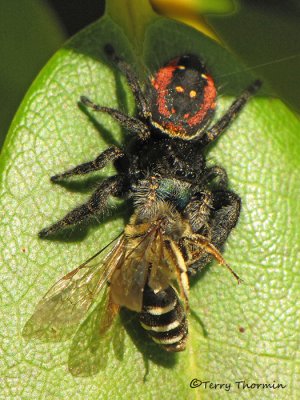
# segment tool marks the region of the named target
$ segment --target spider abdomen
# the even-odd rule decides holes
[[[182,351],[185,349],[188,332],[188,328],[186,314],[183,305],[181,304],[175,291],[171,286],[156,293],[147,285],[144,290],[143,303],[143,307],[142,311],[139,315],[139,319],[142,326],[153,340],[160,345],[167,351],[173,352]]]
[[[204,129],[211,119],[213,115],[216,105],[216,97],[217,93],[213,78],[208,74],[204,65],[197,56],[189,54],[177,57],[171,60],[157,71],[151,82],[153,87],[152,92],[151,110],[152,118],[152,124],[172,137],[179,137],[187,141],[197,135],[199,130]]]

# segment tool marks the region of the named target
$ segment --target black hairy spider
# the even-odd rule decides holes
[[[208,73],[202,62],[195,55],[185,55],[174,58],[158,70],[148,83],[145,93],[142,91],[140,83],[130,66],[116,54],[111,45],[105,45],[105,53],[125,76],[136,100],[137,116],[131,117],[117,110],[95,104],[86,97],[81,96],[81,102],[92,110],[108,113],[133,135],[121,149],[113,145],[100,154],[95,160],[82,164],[50,178],[54,182],[76,175],[81,175],[101,169],[109,162],[113,161],[118,173],[102,181],[87,202],[77,207],[56,223],[40,231],[39,236],[45,237],[69,226],[79,223],[100,212],[105,214],[110,196],[129,198],[134,196],[137,205],[145,187],[140,182],[150,181],[149,177],[156,177],[160,183],[154,195],[158,198],[169,202],[188,219],[194,232],[204,234],[217,249],[224,244],[230,232],[237,223],[240,212],[240,198],[233,192],[229,190],[226,171],[218,166],[207,167],[203,152],[207,145],[217,139],[220,135],[239,114],[249,99],[261,87],[261,81],[256,81],[243,91],[226,112],[214,125],[210,126],[216,103],[216,90],[213,79]],[[206,254],[188,269],[190,274],[207,263],[211,256]],[[183,190],[185,183],[188,187]]]

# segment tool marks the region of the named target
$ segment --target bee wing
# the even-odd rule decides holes
[[[127,258],[120,268],[116,270],[112,277],[110,284],[113,301],[118,304],[134,311],[140,312],[142,307],[142,301],[143,291],[146,283],[149,267],[149,263],[146,261],[139,258],[135,258],[134,252],[131,257]]]
[[[126,254],[119,268],[114,271],[111,280],[111,293],[114,302],[129,309],[137,312],[141,312],[142,306],[144,289],[147,281],[153,290],[157,291],[166,288],[170,282],[170,272],[165,260],[164,243],[160,230],[155,227],[139,239],[129,239]]]
[[[82,322],[73,339],[69,354],[68,367],[73,376],[91,376],[97,374],[99,370],[105,368],[108,360],[110,347],[115,341],[120,329],[112,329],[112,326],[119,311],[119,307],[111,302],[110,296],[106,293],[105,293],[100,303],[96,305],[86,319]],[[109,292],[109,287],[106,287],[106,291]]]
[[[122,245],[124,240],[123,235],[111,250],[111,248],[117,239],[116,239],[88,260],[59,280],[46,294],[38,304],[32,316],[27,322],[23,330],[23,337],[36,338],[49,341],[60,341],[66,339],[72,334],[79,323],[87,312],[122,257]],[[96,261],[96,257],[101,255],[100,261]],[[94,264],[90,263],[94,260]]]
[[[133,311],[140,312],[142,308],[143,291],[147,280],[151,263],[153,260],[153,256],[149,254],[152,246],[152,243],[156,235],[156,231],[149,230],[144,234],[135,236],[135,231],[134,229],[130,236],[127,229],[127,240],[125,254],[124,258],[117,269],[113,273],[110,281],[111,293],[113,302],[129,309]]]

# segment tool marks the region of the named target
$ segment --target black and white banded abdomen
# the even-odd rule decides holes
[[[156,343],[162,346],[166,350],[172,352],[182,351],[185,349],[188,332],[187,317],[183,306],[179,300],[176,291],[170,286],[166,289],[156,293],[146,285],[143,297],[143,307],[142,311],[139,315],[139,319],[142,326]]]

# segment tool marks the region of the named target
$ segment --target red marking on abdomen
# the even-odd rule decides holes
[[[155,89],[157,93],[157,105],[159,114],[160,114],[167,118],[171,118],[171,113],[168,109],[166,102],[166,95],[168,90],[167,88],[172,80],[174,71],[176,70],[176,66],[177,60],[175,60],[167,66],[162,68],[158,71],[156,76],[152,83],[152,84]]]
[[[156,92],[157,96],[156,103],[159,116],[160,115],[166,119],[161,121],[160,123],[163,128],[172,132],[186,134],[187,132],[183,124],[179,122],[175,124],[171,119],[173,113],[174,116],[174,107],[169,111],[167,102],[168,86],[172,82],[174,71],[178,68],[177,63],[177,58],[173,62],[162,68],[158,71],[155,77],[151,82]],[[185,121],[183,123],[190,125],[188,127],[199,126],[207,114],[209,110],[213,110],[216,106],[215,100],[217,94],[213,79],[210,75],[206,75],[204,79],[206,80],[206,85],[204,86],[203,101],[199,106],[199,110],[194,115],[190,117],[190,113],[186,113],[183,117]]]
[[[214,109],[216,105],[215,101],[217,92],[212,77],[208,75],[206,75],[207,80],[207,84],[204,89],[203,103],[198,112],[193,116],[187,120],[188,125],[191,126],[198,125],[202,122],[206,115],[209,110],[213,110]]]

